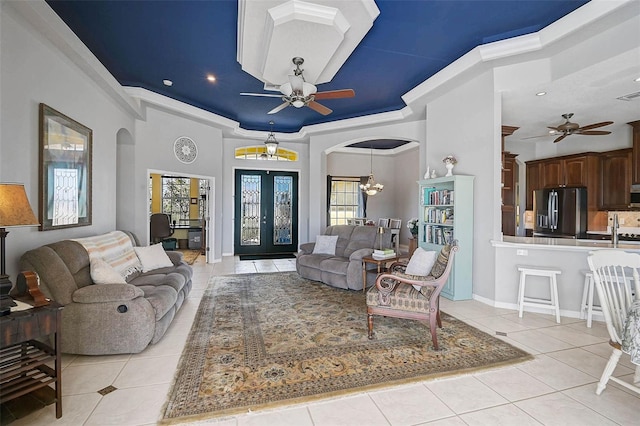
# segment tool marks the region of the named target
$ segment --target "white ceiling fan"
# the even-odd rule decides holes
[[[355,93],[353,89],[347,89],[318,92],[316,86],[304,80],[303,71],[300,67],[304,62],[304,58],[294,57],[292,61],[296,67],[294,70],[294,75],[289,75],[289,81],[278,87],[282,95],[257,93],[239,93],[243,96],[272,97],[278,97],[282,99],[283,103],[275,108],[268,112],[268,114],[275,114],[290,105],[299,108],[306,106],[323,115],[327,115],[331,113],[331,109],[317,102],[316,99],[334,99],[355,97]]]

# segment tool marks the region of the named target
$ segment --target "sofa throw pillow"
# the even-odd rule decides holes
[[[136,253],[142,265],[142,273],[165,267],[170,267],[174,265],[166,253],[163,248],[162,243],[158,243],[153,245],[145,247],[134,247]]]
[[[92,280],[95,284],[126,284],[126,282],[122,275],[111,266],[107,262],[100,258],[96,258],[90,261],[90,273]]]
[[[316,238],[316,242],[313,250],[313,254],[324,254],[335,255],[336,247],[338,236],[318,235]]]
[[[436,251],[427,251],[420,247],[418,247],[414,252],[405,269],[405,274],[409,275],[428,276],[436,260]],[[421,290],[421,286],[413,285],[414,288],[419,291]]]
[[[420,247],[418,247],[414,252],[407,265],[405,272],[406,274],[411,275],[425,276],[429,275],[434,264],[436,260],[437,252],[433,251],[427,251]]]

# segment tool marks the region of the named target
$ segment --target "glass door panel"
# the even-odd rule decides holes
[[[297,252],[298,219],[297,214],[298,174],[294,172],[289,172],[254,170],[236,170],[235,181],[235,209],[234,250],[235,254],[255,254],[292,253]]]

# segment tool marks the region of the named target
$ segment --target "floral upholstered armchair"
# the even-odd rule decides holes
[[[426,251],[420,248],[412,256],[408,263],[396,262],[391,265],[389,272],[378,275],[375,285],[367,294],[368,338],[373,339],[373,316],[376,315],[416,320],[429,322],[433,345],[435,350],[439,350],[436,330],[436,326],[442,327],[439,308],[439,297],[442,289],[448,280],[455,254],[459,250],[455,241],[453,245],[445,245],[439,253]]]

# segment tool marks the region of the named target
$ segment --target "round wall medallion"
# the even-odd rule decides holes
[[[194,162],[196,158],[198,153],[196,144],[191,138],[187,137],[179,137],[174,143],[174,153],[177,159],[183,163],[189,164]]]

